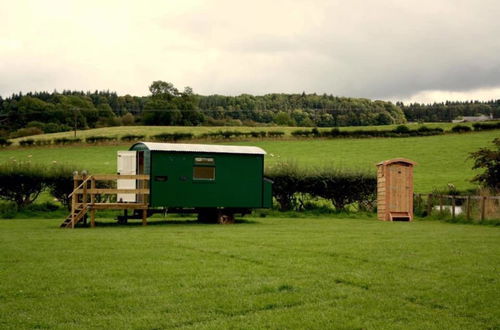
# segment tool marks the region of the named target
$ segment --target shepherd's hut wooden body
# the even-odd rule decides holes
[[[413,221],[413,167],[417,164],[409,159],[401,158],[397,158],[384,161],[377,164],[377,201],[378,219],[385,221]]]

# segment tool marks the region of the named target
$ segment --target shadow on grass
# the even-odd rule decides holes
[[[214,225],[220,225],[218,224],[206,223],[200,222],[196,219],[187,219],[185,220],[156,220],[148,221],[147,226],[179,226]],[[141,227],[142,225],[141,220],[130,220],[125,224],[116,222],[102,222],[96,221],[96,227]],[[234,224],[258,224],[259,222],[254,220],[246,219],[236,219]],[[90,224],[86,223],[88,224],[79,226],[79,227],[84,228],[90,227]]]

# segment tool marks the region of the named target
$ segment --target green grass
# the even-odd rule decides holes
[[[435,188],[443,188],[449,183],[453,184],[459,189],[475,188],[470,179],[475,175],[471,169],[472,161],[467,158],[469,153],[483,147],[490,146],[494,137],[499,136],[497,131],[482,132],[465,134],[450,134],[439,136],[403,138],[343,139],[263,140],[259,140],[243,142],[227,142],[223,144],[255,145],[264,148],[268,153],[265,163],[272,166],[280,162],[296,162],[300,165],[306,166],[331,165],[349,168],[368,169],[374,170],[377,162],[391,158],[402,157],[409,158],[417,162],[414,179],[416,192],[429,193]],[[126,150],[129,145],[93,146],[81,146],[25,148],[6,149],[0,151],[0,162],[11,159],[22,160],[30,159],[35,162],[39,162],[49,165],[54,161],[74,164],[93,173],[114,173],[116,169],[116,150]]]
[[[498,274],[500,259],[500,230],[492,227],[444,224],[439,222],[385,223],[374,220],[313,218],[309,219],[291,219],[251,218],[249,222],[226,226],[197,224],[191,221],[157,222],[148,226],[103,226],[92,229],[63,230],[56,227],[61,220],[0,220],[0,329],[40,328],[70,329],[83,328],[108,328],[159,329],[170,328],[223,329],[227,328],[320,329],[338,328],[367,329],[498,329],[500,325],[500,284]]]

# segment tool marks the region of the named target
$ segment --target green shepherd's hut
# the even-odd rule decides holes
[[[149,207],[154,208],[164,208],[171,212],[198,212],[200,220],[209,220],[226,216],[229,222],[235,213],[248,213],[255,208],[269,208],[272,204],[272,181],[264,178],[264,156],[266,152],[259,147],[166,143],[140,142],[133,145],[128,151],[118,152],[118,174],[146,174],[150,176],[150,182]],[[136,196],[124,194],[118,197],[122,201],[136,202]],[[123,188],[139,188],[136,186],[132,187],[134,180],[120,180]]]

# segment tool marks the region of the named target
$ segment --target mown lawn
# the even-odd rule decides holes
[[[474,177],[475,173],[472,169],[472,160],[468,159],[469,153],[483,147],[492,146],[491,141],[498,136],[498,131],[463,134],[449,134],[441,136],[402,138],[340,139],[265,140],[257,140],[242,142],[219,142],[223,144],[256,145],[265,149],[268,153],[265,164],[273,166],[281,162],[294,162],[301,166],[315,166],[330,165],[347,168],[365,169],[375,171],[375,164],[383,160],[399,157],[409,158],[417,162],[414,178],[416,192],[423,193],[429,193],[436,188],[440,189],[446,188],[448,184],[453,184],[459,189],[467,189],[476,187],[469,181]],[[57,147],[23,148],[0,150],[0,162],[12,159],[21,160],[29,160],[50,165],[53,161],[75,164],[81,169],[85,169],[93,173],[116,173],[116,150],[126,150],[131,144],[118,146],[79,146]]]
[[[234,225],[204,225],[189,221],[155,222],[146,227],[102,225],[94,229],[63,230],[56,227],[61,220],[0,220],[0,329],[36,328],[123,328],[146,329],[179,328],[214,329],[233,328],[273,328],[440,329],[495,329],[500,327],[500,230],[494,227],[449,224],[430,221],[407,223],[385,223],[373,220],[318,218],[304,219],[250,218],[247,222]]]

